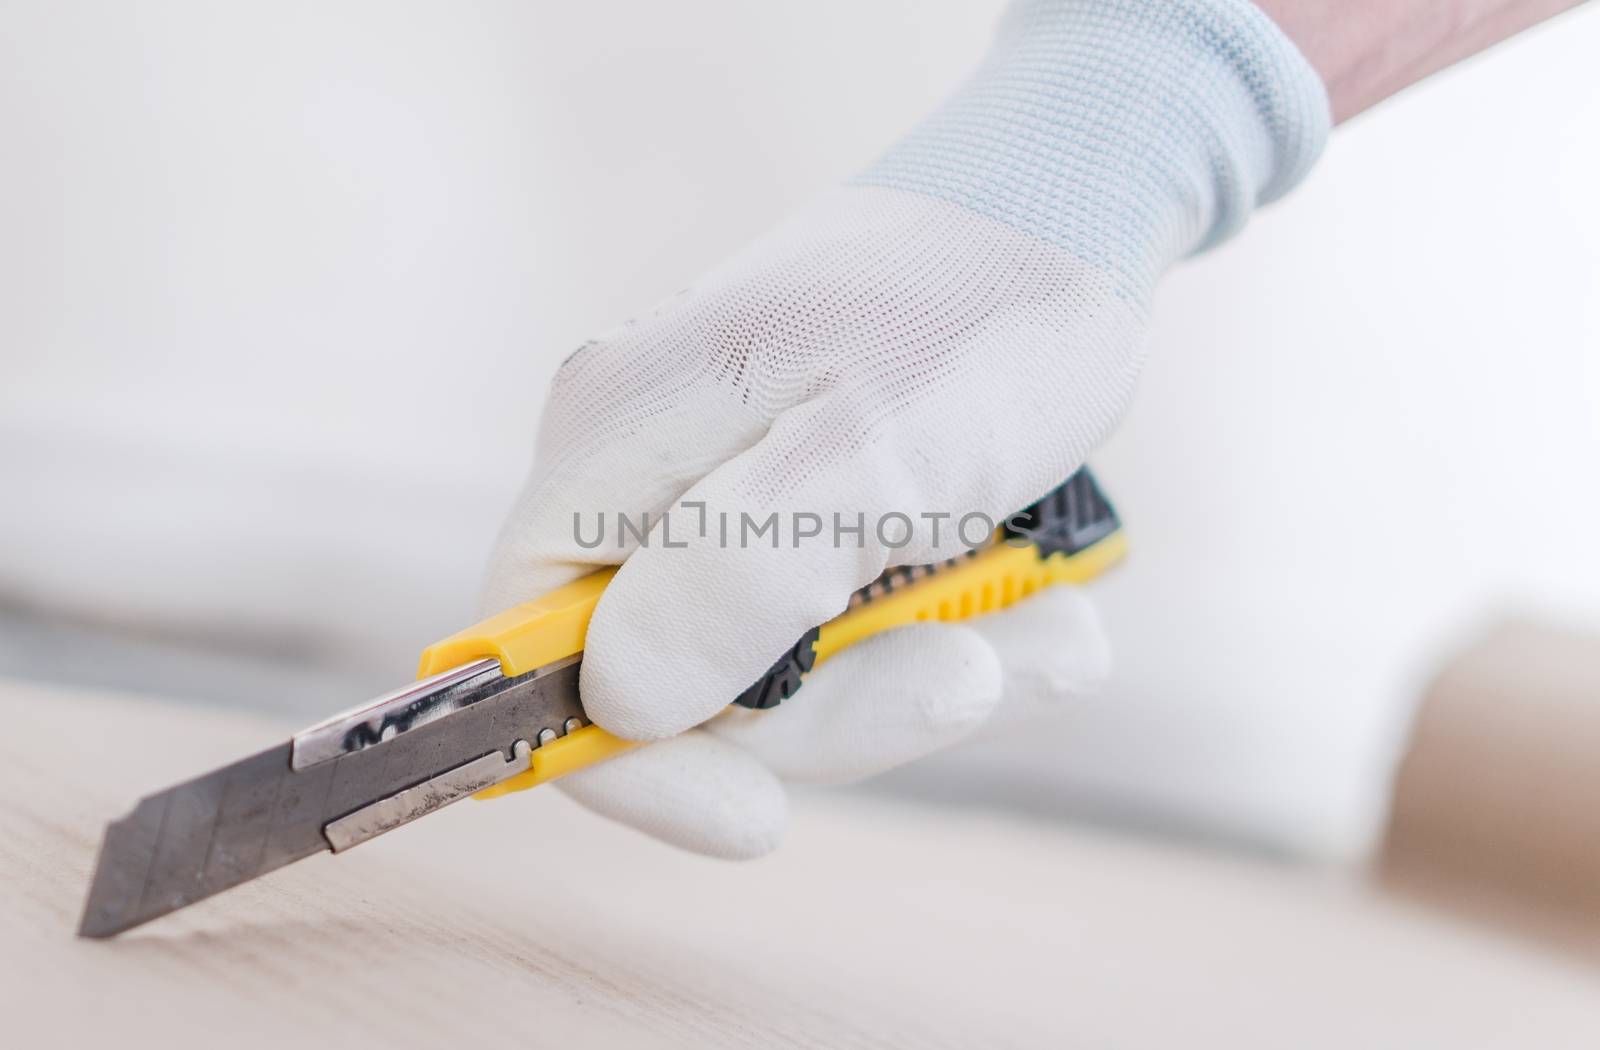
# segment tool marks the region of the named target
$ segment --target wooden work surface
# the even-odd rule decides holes
[[[3,1046],[310,1047],[1007,1047],[1592,1047],[1600,1044],[1600,981],[1578,962],[1446,920],[1304,871],[972,811],[942,812],[846,793],[801,799],[787,848],[767,861],[735,866],[676,853],[586,815],[552,790],[458,807],[340,857],[317,857],[110,942],[81,942],[72,935],[102,824],[142,793],[283,738],[285,728],[201,708],[0,683],[0,881],[0,1010]]]

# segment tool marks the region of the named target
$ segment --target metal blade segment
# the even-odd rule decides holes
[[[512,678],[497,678],[479,687],[484,694],[446,714],[381,741],[298,770],[292,767],[292,745],[289,741],[141,800],[130,815],[107,826],[79,933],[84,937],[108,937],[331,847],[324,829],[334,821],[498,751],[509,764],[519,757],[518,741],[537,749],[542,730],[561,734],[569,719],[585,718],[578,698],[579,660]]]

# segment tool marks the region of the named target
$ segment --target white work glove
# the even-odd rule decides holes
[[[1140,364],[1148,304],[1158,275],[1172,262],[1236,232],[1254,206],[1287,192],[1313,164],[1330,124],[1319,78],[1272,22],[1244,0],[1022,0],[1009,10],[988,60],[946,104],[877,163],[650,313],[585,345],[557,373],[545,408],[533,473],[492,559],[486,604],[496,610],[529,599],[606,563],[623,563],[591,620],[580,686],[588,715],[616,735],[648,741],[674,737],[715,717],[806,630],[842,612],[848,595],[891,565],[934,562],[961,549],[955,524],[972,512],[997,522],[1066,479],[1125,411]],[[785,811],[774,773],[796,779],[849,780],[952,743],[984,718],[1011,681],[1074,681],[1051,663],[1103,668],[1103,644],[1078,596],[1033,597],[990,623],[919,625],[866,641],[821,666],[795,698],[766,713],[729,712],[700,731],[568,778],[567,789],[584,804],[686,847],[724,856],[754,856],[777,843]],[[649,542],[616,520],[650,514]]]
[[[1009,609],[971,621],[970,625],[921,622],[864,640],[816,668],[793,698],[762,712],[732,706],[701,727],[626,754],[556,782],[585,807],[683,848],[732,860],[758,857],[778,845],[787,820],[785,783],[840,784],[869,776],[954,744],[989,719],[1003,695],[1007,710],[1025,718],[1051,700],[1092,692],[1107,671],[1109,653],[1091,603],[1075,589],[1058,586]]]

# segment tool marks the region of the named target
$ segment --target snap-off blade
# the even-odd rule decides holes
[[[413,687],[362,709],[363,717],[344,724],[381,727],[377,736],[358,728],[313,764],[305,764],[307,734],[141,800],[131,814],[107,826],[79,932],[86,937],[109,937],[318,852],[346,848],[430,812],[526,767],[530,750],[585,718],[578,698],[579,659],[575,657],[514,678],[478,673],[464,690],[460,675],[436,689],[443,710],[414,717],[422,690]],[[334,720],[306,732],[325,733]]]

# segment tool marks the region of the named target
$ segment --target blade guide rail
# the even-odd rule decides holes
[[[347,815],[329,822],[322,831],[331,849],[337,854],[527,770],[530,766],[533,746],[524,738],[513,743],[512,756],[509,760],[497,749],[429,779],[371,803]]]

